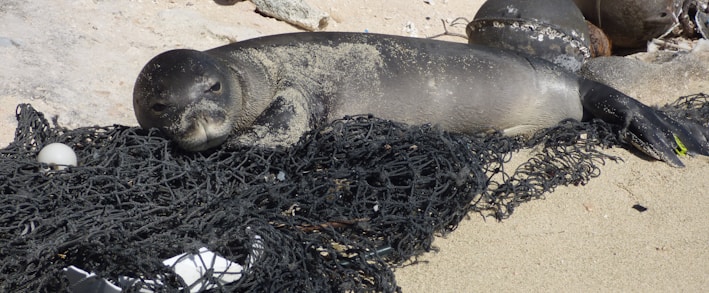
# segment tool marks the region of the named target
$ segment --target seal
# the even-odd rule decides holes
[[[517,0],[490,0],[483,3],[476,13],[474,18],[466,27],[466,33],[469,44],[476,44],[515,51],[547,60],[575,73],[579,71],[587,60],[593,57],[604,55],[610,55],[610,43],[603,31],[591,23],[585,20],[583,15],[575,3],[567,0],[551,0],[539,1]],[[553,10],[558,13],[548,13]]]
[[[683,0],[617,0],[611,1],[589,0],[573,0],[586,18],[605,32],[612,42],[613,46],[630,49],[637,48],[644,48],[649,40],[659,37],[672,29],[678,21],[677,17],[681,14]]]
[[[583,63],[592,56],[589,29],[580,10],[573,2],[566,0],[550,0],[540,1],[518,0],[490,0],[483,3],[476,13],[474,19],[467,25],[466,30],[469,44],[476,44],[522,52],[529,55],[548,60],[573,72],[579,71]]]
[[[556,124],[565,119],[588,119],[596,117],[622,126],[627,140],[651,156],[675,166],[683,166],[675,151],[681,141],[690,153],[708,154],[707,130],[675,120],[606,85],[577,76],[550,62],[518,53],[482,46],[433,40],[363,33],[321,32],[317,33],[297,33],[260,37],[204,51],[180,49],[163,52],[147,63],[136,80],[133,100],[136,117],[142,128],[158,128],[185,150],[201,151],[226,143],[230,145],[287,146],[297,142],[303,133],[319,125],[348,115],[371,114],[377,117],[412,124],[434,123],[447,131],[470,134],[499,131],[507,135],[524,135]]]

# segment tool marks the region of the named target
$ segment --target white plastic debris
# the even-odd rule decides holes
[[[64,269],[64,273],[70,284],[67,288],[67,292],[78,293],[119,293],[122,291],[120,287],[116,286],[108,281],[100,278],[93,273],[89,273],[74,266],[70,266]]]
[[[198,249],[198,254],[189,254],[185,253],[163,261],[164,264],[173,268],[177,275],[181,277],[186,284],[190,285],[190,292],[199,292],[217,287],[217,284],[213,284],[209,282],[210,279],[217,280],[219,284],[224,285],[239,280],[244,272],[243,266],[232,262],[216,254],[204,247]],[[205,275],[211,271],[212,276],[208,277]]]
[[[201,247],[196,254],[186,253],[164,260],[163,264],[172,268],[183,280],[189,286],[189,292],[200,292],[215,288],[219,285],[225,285],[239,280],[243,275],[245,270],[243,266],[220,256],[205,247]],[[118,293],[122,292],[121,288],[104,279],[99,278],[93,273],[89,273],[74,266],[69,266],[63,270],[69,282],[68,291],[72,293]],[[247,259],[246,267],[255,263],[261,255],[264,248],[262,238],[255,234],[252,238],[252,250]],[[120,285],[129,287],[139,280],[122,276],[118,278]],[[161,285],[161,282],[149,280],[145,283]],[[154,292],[143,287],[139,292]],[[219,284],[213,283],[215,279]],[[211,273],[210,277],[205,275]]]

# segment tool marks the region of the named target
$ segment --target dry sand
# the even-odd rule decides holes
[[[559,188],[544,199],[521,205],[510,219],[500,222],[473,215],[451,234],[433,243],[441,252],[425,254],[418,259],[426,262],[396,269],[397,279],[404,292],[469,292],[495,290],[510,291],[705,291],[709,286],[709,183],[705,178],[709,171],[709,157],[685,158],[686,168],[676,169],[659,162],[645,160],[623,149],[613,149],[608,153],[622,157],[625,161],[604,166],[600,177],[581,187]],[[137,125],[132,112],[132,85],[139,70],[152,56],[169,49],[183,47],[204,49],[261,35],[299,31],[294,26],[255,13],[253,4],[244,1],[232,6],[222,6],[211,1],[103,0],[41,1],[3,0],[0,5],[0,146],[12,141],[15,125],[14,110],[18,103],[30,103],[48,116],[58,115],[61,124],[70,128],[112,124]],[[333,16],[328,31],[364,31],[424,37],[442,33],[441,19],[471,18],[482,1],[432,0],[431,4],[413,0],[367,1],[322,0],[310,2]],[[657,96],[658,89],[646,86],[632,91],[646,102],[663,103],[682,95],[709,90],[702,76],[694,76],[691,82],[662,87],[666,90],[678,86],[671,96]],[[638,203],[649,209],[641,213],[631,207]],[[445,38],[463,42],[463,38]],[[463,32],[462,26],[454,31]]]

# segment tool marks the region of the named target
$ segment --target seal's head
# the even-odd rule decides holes
[[[133,97],[134,112],[141,127],[145,129],[158,128],[182,148],[189,151],[202,151],[222,144],[233,130],[234,113],[239,112],[234,108],[240,106],[232,98],[231,87],[226,66],[221,65],[219,61],[200,51],[181,49],[165,52],[155,57],[144,66],[135,83]]]

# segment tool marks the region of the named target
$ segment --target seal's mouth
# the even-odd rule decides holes
[[[202,151],[219,146],[225,142],[232,131],[232,120],[225,110],[215,107],[208,109],[196,109],[189,109],[179,116],[179,120],[174,123],[166,130],[169,135],[183,150],[195,152]]]
[[[191,104],[177,112],[180,114],[172,116],[176,119],[166,130],[169,136],[184,150],[195,152],[202,151],[219,146],[225,142],[232,131],[233,120],[229,114],[227,108],[213,101],[203,99],[198,102]]]
[[[175,139],[181,148],[185,150],[194,152],[207,150],[218,146],[225,142],[230,133],[230,129],[228,121],[222,120],[217,123],[211,119],[195,119],[189,130],[175,135]]]

